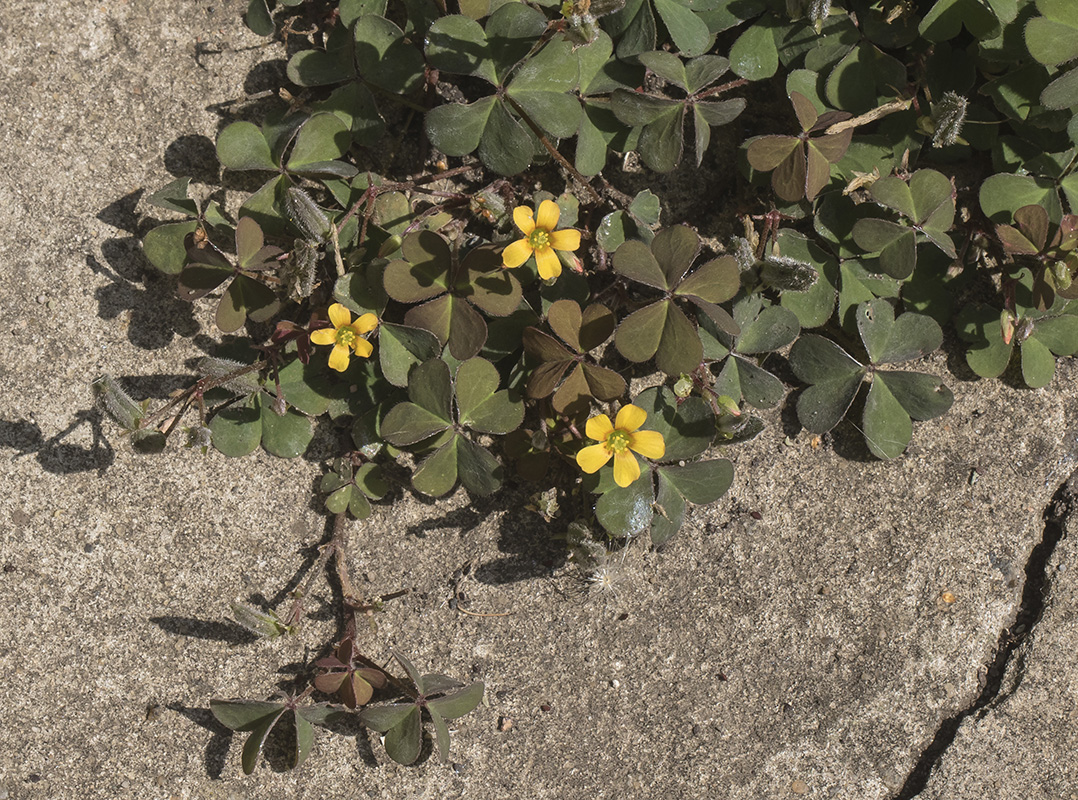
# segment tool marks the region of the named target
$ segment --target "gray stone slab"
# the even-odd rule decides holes
[[[1078,797],[1078,684],[1075,680],[1075,654],[1078,649],[1078,589],[1074,572],[1078,562],[1078,519],[1074,515],[1078,480],[1072,478],[1059,496],[1061,521],[1051,533],[1034,565],[1024,597],[1022,615],[1013,633],[1014,643],[1003,674],[990,684],[991,695],[958,722],[953,740],[943,754],[919,797],[958,800],[991,796],[1030,800]]]
[[[239,746],[207,711],[211,696],[263,696],[305,664],[335,631],[325,583],[315,593],[327,602],[294,640],[246,643],[227,619],[227,602],[259,593],[278,601],[325,531],[311,493],[321,471],[317,460],[280,461],[261,454],[241,462],[179,450],[144,458],[93,414],[89,381],[103,371],[122,377],[138,396],[161,399],[188,379],[190,363],[216,340],[205,307],[192,310],[171,297],[171,284],[140,260],[136,239],[143,197],[184,171],[214,172],[206,154],[226,111],[248,93],[270,88],[254,65],[277,52],[242,30],[239,3],[22,2],[0,8],[0,78],[6,101],[0,116],[0,377],[0,711],[0,798],[305,797],[751,798],[797,796],[872,800],[895,797],[940,724],[973,702],[999,639],[1019,607],[1026,558],[1041,536],[1043,509],[1071,468],[1075,367],[1063,363],[1050,390],[1035,392],[950,376],[942,355],[924,366],[950,381],[958,398],[949,416],[916,427],[914,449],[895,463],[862,461],[855,431],[846,428],[814,449],[806,433],[787,443],[778,413],[757,441],[730,451],[738,473],[728,497],[693,520],[662,554],[633,546],[620,564],[616,594],[589,598],[548,537],[565,521],[547,527],[514,496],[475,503],[461,493],[433,505],[406,496],[355,533],[354,570],[364,591],[416,590],[381,613],[370,651],[398,644],[422,667],[487,682],[489,703],[458,722],[450,765],[395,766],[365,737],[320,735],[310,762],[293,774],[263,761],[251,778],[239,770]],[[510,616],[469,617],[448,608],[453,573],[467,563],[475,574],[464,587],[476,612]],[[1053,716],[1072,702],[1043,688]],[[1058,678],[1073,687],[1074,669]]]

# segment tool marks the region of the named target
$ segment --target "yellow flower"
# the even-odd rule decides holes
[[[560,210],[557,204],[550,200],[543,200],[533,220],[533,210],[525,206],[516,207],[513,213],[514,221],[525,237],[506,246],[503,252],[503,267],[514,268],[522,265],[534,254],[540,277],[545,280],[559,277],[562,268],[560,260],[554,250],[574,251],[580,247],[581,233],[573,229],[555,230],[560,216]]]
[[[329,366],[336,371],[342,372],[346,370],[349,362],[350,350],[354,350],[357,356],[364,358],[369,357],[374,347],[363,337],[375,329],[379,323],[374,313],[364,313],[353,323],[349,309],[338,303],[334,303],[327,309],[332,328],[325,328],[314,331],[310,334],[311,342],[317,345],[333,345],[333,349],[329,357]]]
[[[587,473],[595,473],[613,457],[614,461],[614,480],[619,487],[627,487],[640,476],[639,462],[630,450],[650,459],[661,459],[665,453],[665,443],[661,432],[638,430],[646,419],[647,413],[637,406],[631,404],[622,407],[617,414],[615,425],[604,413],[593,417],[586,423],[586,433],[589,438],[597,440],[599,444],[587,446],[577,453],[576,460],[581,469]]]

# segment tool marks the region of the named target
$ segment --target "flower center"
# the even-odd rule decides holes
[[[629,433],[623,430],[617,429],[608,435],[605,444],[607,449],[614,453],[620,453],[630,446],[631,437]]]
[[[354,347],[354,344],[357,337],[355,331],[348,327],[342,327],[337,329],[336,336],[336,343],[350,347]]]
[[[536,228],[527,238],[528,244],[535,250],[542,250],[548,247],[550,235],[548,231]]]

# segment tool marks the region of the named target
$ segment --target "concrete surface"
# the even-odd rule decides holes
[[[855,431],[842,429],[816,449],[803,432],[791,441],[778,413],[756,442],[730,450],[738,475],[728,497],[693,520],[663,553],[628,550],[614,595],[586,598],[541,521],[512,496],[477,503],[460,493],[436,505],[405,498],[355,533],[355,574],[372,594],[413,586],[416,592],[387,606],[369,649],[401,645],[421,667],[486,681],[489,704],[457,722],[450,764],[393,765],[369,738],[320,733],[309,763],[289,773],[264,760],[250,778],[239,771],[239,745],[207,712],[210,697],[265,696],[312,658],[335,626],[324,604],[296,639],[252,643],[228,618],[228,601],[260,595],[280,604],[326,531],[311,497],[321,469],[317,460],[280,461],[261,454],[239,463],[176,449],[164,457],[141,457],[93,411],[89,381],[110,371],[139,397],[161,398],[186,382],[189,362],[213,345],[207,313],[173,300],[170,281],[153,273],[137,252],[140,198],[182,173],[215,180],[211,142],[233,102],[271,87],[272,68],[254,66],[275,53],[241,28],[241,2],[15,2],[0,7],[0,80],[6,100],[0,116],[0,381],[0,798],[87,798],[700,798],[1039,798],[1075,796],[1074,544],[1052,540],[1033,554],[1030,575],[1049,598],[1016,640],[1005,633],[1022,609],[1028,561],[1045,532],[1044,512],[1075,465],[1075,365],[1063,363],[1051,388],[1036,392],[950,374],[943,354],[924,367],[947,377],[958,398],[950,415],[916,427],[914,448],[894,464],[863,460]],[[477,612],[510,616],[465,617],[448,608],[454,571],[473,565],[464,588]]]

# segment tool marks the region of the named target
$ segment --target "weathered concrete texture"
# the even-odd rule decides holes
[[[949,416],[916,427],[914,449],[895,463],[870,462],[848,426],[815,450],[803,432],[789,443],[778,413],[757,441],[730,451],[738,473],[727,499],[704,511],[660,554],[633,546],[623,560],[616,595],[585,599],[547,529],[515,494],[476,503],[461,493],[434,505],[404,495],[355,534],[354,569],[363,592],[416,588],[380,615],[371,653],[398,644],[427,669],[487,682],[488,704],[458,722],[450,766],[430,758],[412,769],[393,765],[367,736],[320,735],[310,762],[294,774],[264,760],[251,778],[239,773],[239,744],[207,712],[213,696],[264,696],[309,663],[336,627],[323,603],[296,640],[251,643],[227,618],[227,601],[259,594],[278,605],[325,530],[311,494],[320,472],[316,459],[285,462],[262,455],[239,462],[182,451],[142,458],[91,410],[90,380],[103,371],[122,377],[135,395],[160,399],[187,380],[188,364],[215,340],[204,307],[192,313],[142,261],[135,240],[138,198],[181,173],[215,177],[208,151],[226,105],[267,87],[247,75],[270,52],[237,21],[243,3],[21,2],[0,9],[0,77],[6,101],[0,122],[0,279],[2,378],[0,397],[0,712],[0,798],[433,797],[504,798],[894,798],[940,724],[977,698],[984,668],[1018,607],[1027,556],[1042,534],[1042,510],[1074,465],[1074,365],[1064,364],[1051,388],[1033,393],[998,382],[970,383],[949,375],[942,355],[924,365],[950,381],[958,398]],[[947,752],[937,779],[962,787],[971,771],[1000,782],[1011,760],[983,756],[1011,746],[990,729],[1060,747],[1038,767],[1036,743],[1021,766],[1042,777],[1067,775],[1061,727],[1073,711],[1074,666],[1065,659],[1066,589],[1053,588],[1053,604],[1027,651],[1021,689]],[[460,616],[448,607],[454,572],[466,564],[472,612],[509,616]]]
[[[1014,631],[1022,639],[1009,660],[996,694],[986,706],[962,721],[953,740],[920,797],[956,800],[993,796],[1031,800],[1078,797],[1078,684],[1074,681],[1076,651],[1078,647],[1078,588],[1074,572],[1078,562],[1078,519],[1075,515],[1078,481],[1073,477],[1059,499],[1068,515],[1041,559],[1034,565],[1042,583],[1033,596],[1025,595],[1036,624]]]

